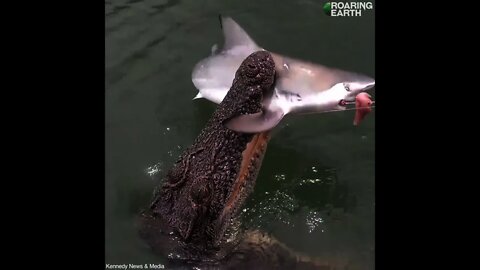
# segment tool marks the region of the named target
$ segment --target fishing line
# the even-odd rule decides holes
[[[365,106],[367,107],[362,107],[348,108],[336,110],[332,110],[321,112],[323,113],[334,112],[341,111],[345,111],[361,109],[366,108],[375,108],[375,106]],[[350,105],[354,103],[348,103],[345,105]],[[375,104],[375,101],[372,101],[372,104]]]

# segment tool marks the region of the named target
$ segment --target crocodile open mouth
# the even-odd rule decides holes
[[[238,174],[221,215],[222,219],[230,217],[243,203],[253,189],[254,184],[265,153],[270,136],[270,131],[255,134],[242,154],[242,162]]]

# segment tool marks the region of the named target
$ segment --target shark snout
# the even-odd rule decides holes
[[[363,88],[363,92],[364,91],[368,90],[374,87],[375,85],[375,80],[372,79],[372,80],[365,82],[362,84]]]
[[[347,84],[348,89],[349,93],[347,95],[346,100],[349,101],[354,101],[356,96],[361,93],[373,88],[375,85],[375,80],[368,77],[364,77],[348,83]]]
[[[357,94],[361,92],[367,91],[375,86],[375,80],[370,78],[364,78],[364,79],[350,83],[350,88]]]

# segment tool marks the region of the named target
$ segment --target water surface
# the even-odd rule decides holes
[[[214,110],[215,105],[205,100],[192,101],[196,91],[191,81],[191,72],[194,64],[209,54],[213,44],[222,45],[222,36],[217,17],[219,13],[232,16],[260,46],[279,53],[335,67],[363,73],[375,78],[374,11],[367,12],[362,17],[350,18],[327,17],[322,10],[323,1],[297,0],[232,1],[218,0],[198,1],[176,0],[113,0],[105,2],[106,98],[105,223],[105,243],[106,263],[115,264],[131,263],[138,264],[162,262],[162,258],[155,257],[138,237],[133,225],[135,214],[148,204],[156,183],[154,175],[164,174],[185,147],[191,144]],[[345,261],[360,269],[373,269],[375,246],[375,201],[374,192],[375,112],[371,113],[359,127],[352,126],[354,111],[346,111],[326,114],[288,117],[276,132],[270,144],[254,191],[244,210],[243,220],[246,226],[264,229],[291,247],[308,255]]]

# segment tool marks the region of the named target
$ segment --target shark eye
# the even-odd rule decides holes
[[[344,86],[345,90],[350,92],[351,91],[349,85],[344,83]]]

